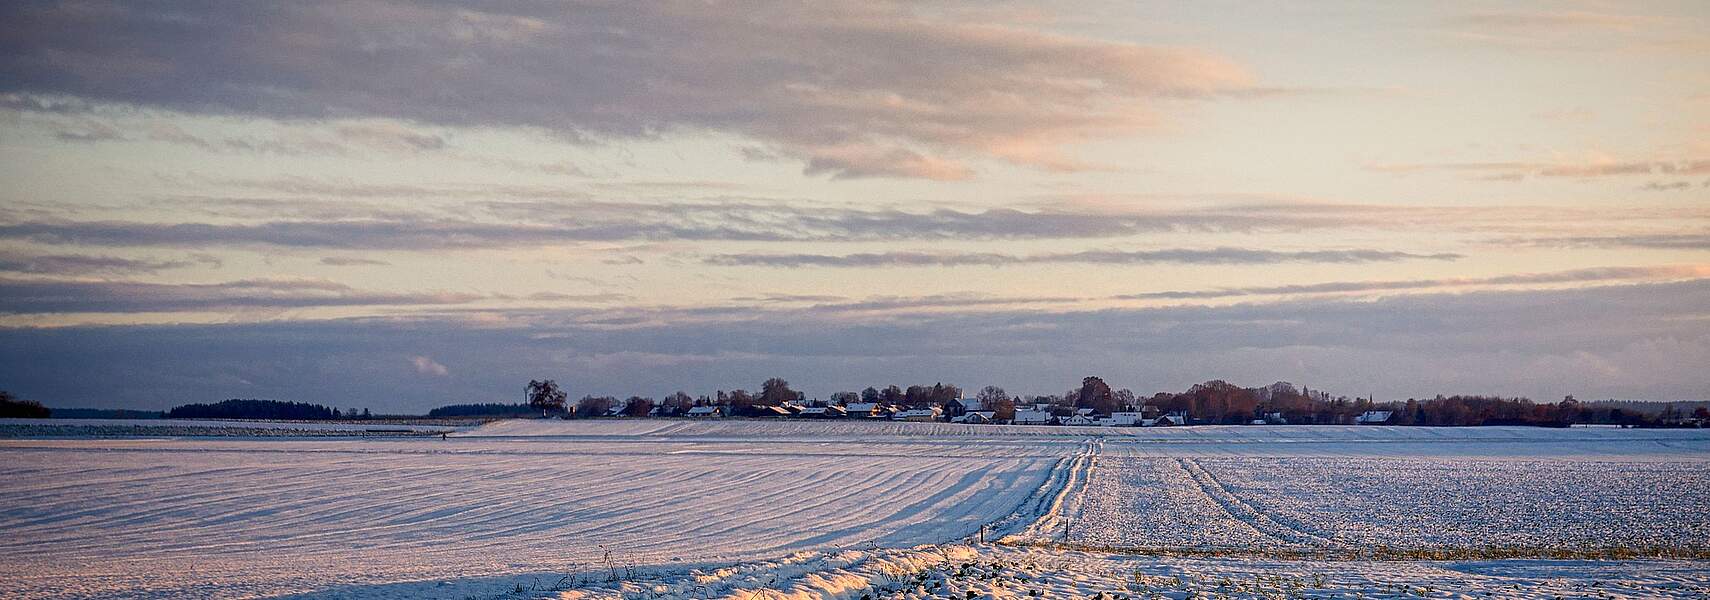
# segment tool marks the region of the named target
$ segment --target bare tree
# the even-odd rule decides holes
[[[538,381],[532,380],[528,383],[525,393],[529,407],[548,412],[563,412],[566,407],[567,395],[552,379]]]

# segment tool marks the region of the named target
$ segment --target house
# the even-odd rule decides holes
[[[690,408],[686,414],[692,418],[715,418],[725,416],[724,407],[716,406],[695,406]]]
[[[1377,411],[1368,411],[1356,417],[1354,421],[1358,424],[1381,424],[1389,422],[1393,415],[1393,411]]]
[[[967,413],[967,407],[960,399],[951,399],[942,405],[943,416],[950,418],[961,417]]]
[[[935,407],[933,408],[904,410],[892,414],[890,419],[898,421],[937,421],[941,413],[939,409]]]
[[[1043,425],[1052,423],[1054,419],[1049,410],[1017,410],[1013,422],[1018,425]]]
[[[783,406],[755,405],[750,408],[750,416],[759,417],[789,417],[795,414],[790,408]]]
[[[844,407],[830,406],[821,406],[819,407],[802,407],[797,411],[795,416],[802,418],[814,418],[818,419],[833,418],[842,418],[848,415]]]
[[[1155,420],[1152,424],[1154,426],[1172,426],[1187,425],[1189,422],[1188,414],[1184,411],[1169,412]]]
[[[855,418],[864,418],[876,416],[880,405],[877,403],[849,403],[844,408],[846,412],[847,416]]]
[[[1288,424],[1288,422],[1281,412],[1270,412],[1265,415],[1264,420],[1269,424]]]
[[[1101,419],[1108,426],[1117,426],[1128,427],[1139,426],[1143,419],[1143,413],[1134,411],[1118,411],[1112,413],[1107,419]]]
[[[1059,421],[1061,425],[1076,426],[1090,426],[1095,424],[1095,420],[1088,415],[1090,414],[1077,414],[1061,418]]]
[[[970,424],[990,424],[995,423],[995,411],[970,411],[961,416],[952,418],[951,422],[965,423]]]
[[[660,404],[653,407],[648,414],[649,417],[674,417],[680,414],[675,406],[667,404]]]

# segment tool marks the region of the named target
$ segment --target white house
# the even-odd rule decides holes
[[[796,416],[803,418],[841,418],[847,415],[844,407],[832,406],[821,406],[811,407],[803,407],[796,411]]]
[[[879,403],[848,403],[845,407],[848,416],[853,417],[864,418],[874,416],[879,407]]]
[[[695,406],[690,408],[686,414],[692,418],[706,418],[721,417],[724,415],[722,407],[716,406]]]
[[[1184,411],[1177,411],[1168,413],[1161,417],[1153,421],[1152,425],[1157,426],[1167,426],[1186,425],[1189,421],[1188,413]]]
[[[1059,424],[1071,426],[1090,426],[1095,424],[1095,420],[1085,414],[1077,414],[1061,418]]]
[[[1380,424],[1389,422],[1393,415],[1393,411],[1368,411],[1356,417],[1355,421],[1359,424]]]
[[[935,407],[927,409],[915,409],[896,412],[891,415],[892,420],[903,421],[933,421],[937,420],[940,414],[940,410]]]
[[[1120,411],[1112,413],[1107,419],[1101,419],[1108,422],[1108,426],[1124,426],[1131,427],[1140,425],[1142,421],[1142,412]]]
[[[1049,424],[1052,419],[1051,413],[1047,410],[1017,410],[1013,422],[1018,425],[1040,425]]]
[[[971,411],[961,416],[952,418],[950,422],[957,423],[980,424],[990,424],[995,422],[995,411]]]

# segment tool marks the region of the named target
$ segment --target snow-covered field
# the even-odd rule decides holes
[[[656,564],[727,563],[827,548],[871,546],[903,547],[958,538],[1011,511],[1039,487],[1069,444],[998,448],[970,438],[959,444],[862,443],[852,440],[784,444],[758,437],[721,441],[658,439],[647,442],[474,436],[448,439],[174,439],[16,440],[0,442],[0,566],[0,597],[242,597],[427,579],[458,579]]]
[[[1419,597],[1702,597],[1710,591],[1710,563],[1702,560],[1574,560],[1349,561],[1341,553],[1380,545],[1401,548],[1669,548],[1678,556],[1701,550],[1710,534],[1710,431],[1500,428],[1208,427],[1165,429],[1032,428],[876,423],[630,420],[587,422],[508,421],[433,438],[307,438],[0,439],[0,598],[223,598],[295,595],[306,598],[728,597],[928,597],[1007,596],[1208,597]],[[1093,546],[1145,549],[1142,556],[1075,551]],[[970,544],[981,526],[1010,545]]]
[[[1235,550],[1253,553],[1347,553],[1441,549],[1501,553],[1528,552],[1663,549],[1710,555],[1710,463],[1698,461],[1663,462],[1519,460],[1509,456],[1502,460],[1423,458],[1101,458],[1091,476],[1083,499],[1055,533],[1059,539],[1086,545],[1129,548]]]

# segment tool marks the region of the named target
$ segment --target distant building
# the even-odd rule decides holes
[[[941,412],[938,408],[930,408],[926,409],[913,409],[896,412],[891,415],[891,419],[897,421],[920,421],[924,422],[935,421],[939,419]]]
[[[961,400],[955,399],[951,399],[943,404],[942,409],[942,415],[947,418],[955,418],[963,416],[967,413],[967,406]]]
[[[1107,419],[1103,419],[1108,426],[1131,427],[1140,425],[1143,420],[1143,413],[1135,411],[1118,411],[1111,414]]]
[[[1153,426],[1177,426],[1189,424],[1189,417],[1187,412],[1183,411],[1171,412],[1160,417],[1153,422]]]
[[[653,417],[672,417],[679,416],[679,412],[671,405],[663,403],[655,406],[649,411],[648,416]]]
[[[1389,422],[1393,415],[1393,411],[1368,411],[1354,418],[1357,424],[1381,424]]]
[[[749,416],[760,417],[788,417],[793,416],[795,412],[784,406],[756,405],[750,408]]]
[[[801,408],[797,411],[796,416],[802,418],[813,418],[817,419],[836,418],[842,418],[848,416],[844,407],[832,406],[820,406],[818,407],[805,407]]]
[[[1017,410],[1012,423],[1019,425],[1041,425],[1050,424],[1053,420],[1053,416],[1049,410],[1039,410]]]
[[[1059,419],[1060,425],[1077,426],[1090,426],[1095,424],[1095,420],[1088,415],[1090,414],[1076,414]]]
[[[693,418],[715,418],[725,416],[724,407],[716,406],[695,406],[688,409],[687,416]]]
[[[971,424],[990,424],[995,423],[995,411],[970,411],[959,417],[952,418],[950,422],[955,422]]]
[[[877,403],[849,403],[844,408],[846,412],[847,416],[855,418],[865,418],[879,416],[879,412],[880,405]]]

